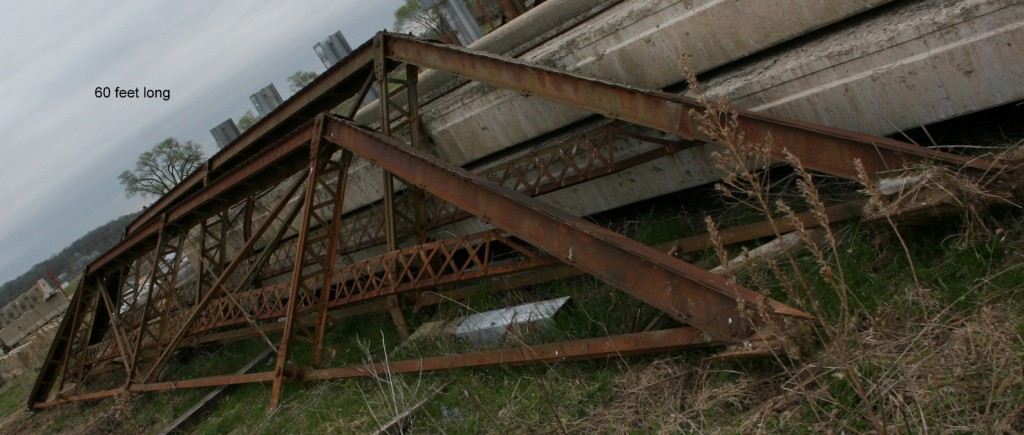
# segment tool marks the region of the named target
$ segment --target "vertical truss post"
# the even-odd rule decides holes
[[[243,240],[250,240],[252,233],[252,225],[253,215],[255,204],[255,199],[253,195],[246,196],[246,200],[244,210],[243,233]]]
[[[161,267],[162,274],[150,287],[151,299],[155,297],[153,293],[159,290],[156,296],[160,298],[157,304],[160,314],[159,330],[153,335],[157,358],[151,366],[150,370],[143,380],[148,381],[154,377],[160,361],[160,354],[173,351],[173,346],[167,342],[169,332],[184,327],[179,323],[171,323],[171,313],[178,309],[176,289],[178,282],[178,269],[181,264],[181,248],[184,243],[184,231],[177,238],[177,243],[173,245],[167,244],[168,249],[160,258],[164,263]],[[179,307],[184,309],[183,305]]]
[[[394,251],[398,249],[398,243],[397,236],[395,204],[394,197],[394,179],[391,173],[387,172],[386,170],[382,170],[383,180],[383,202],[385,218],[386,246],[388,251]]]
[[[76,293],[75,302],[71,307],[73,310],[68,332],[65,336],[66,340],[63,346],[64,349],[60,364],[61,370],[60,381],[58,385],[58,392],[63,390],[69,374],[69,363],[76,343],[76,339],[83,329],[84,319],[87,315],[86,311],[89,300],[89,296],[93,288],[90,284],[94,275],[90,274],[84,274],[81,280],[82,284],[79,290]],[[86,340],[82,338],[78,340],[81,353],[83,348],[87,346]],[[47,362],[47,364],[52,364],[52,362]]]
[[[381,116],[380,125],[381,133],[387,136],[392,136],[394,132],[392,128],[394,122],[391,118],[391,109],[396,106],[392,98],[394,94],[400,92],[402,88],[396,88],[393,93],[389,88],[390,81],[387,75],[387,60],[384,54],[384,44],[375,45],[374,71],[381,90],[380,112]],[[382,169],[383,177],[383,202],[385,214],[385,234],[387,251],[396,251],[398,247],[398,241],[396,217],[394,187],[394,176],[386,170]],[[396,328],[401,336],[405,339],[409,334],[406,323],[400,310],[395,303],[390,309]],[[393,281],[396,276],[393,264],[391,269],[386,271],[387,278]],[[412,100],[416,98],[411,93],[407,92]]]
[[[289,286],[289,296],[286,309],[285,324],[278,350],[269,408],[274,409],[279,405],[291,344],[291,339],[297,324],[298,311],[303,303],[301,299],[311,298],[315,296],[311,288],[306,288],[309,277],[305,276],[307,253],[315,260],[321,257],[317,251],[317,241],[311,241],[310,236],[312,232],[310,227],[316,213],[317,180],[325,159],[321,158],[322,131],[324,116],[320,115],[314,121],[306,195],[303,202],[303,209],[292,277]],[[313,273],[329,274],[330,271],[318,270]]]
[[[424,150],[420,120],[418,98],[418,66],[411,64],[406,64],[406,82],[408,101],[408,122],[410,143],[414,149]],[[410,186],[415,204],[415,225],[417,240],[419,244],[427,243],[427,231],[426,196],[423,190],[414,186]]]
[[[229,222],[228,210],[223,210],[211,218],[203,221],[200,226],[200,236],[199,247],[200,259],[198,267],[196,292],[192,302],[194,304],[201,300],[205,292],[211,288],[212,282],[220,273],[226,261],[227,251],[226,247]],[[247,224],[251,222],[251,208],[247,202],[246,212]]]
[[[253,249],[256,243],[269,228],[302,184],[303,179],[300,175],[282,197],[273,210],[269,212],[266,219],[257,230],[220,274],[210,289],[197,304],[192,307],[187,317],[182,321],[175,335],[167,342],[146,378],[148,382],[167,361],[180,342],[194,323],[203,313],[219,291],[228,292],[234,289],[226,288],[228,279],[241,265]],[[300,199],[285,219],[274,238],[273,242],[266,248],[260,258],[241,281],[239,287],[247,286],[267,261],[270,252],[277,246],[290,224],[295,218],[304,199]]]
[[[120,315],[116,305],[111,299],[106,290],[99,291],[102,300],[109,314],[110,320],[110,333],[114,336],[115,342],[119,351],[126,375],[130,369],[130,363],[128,358],[127,345],[127,338],[122,331],[122,323]],[[117,290],[121,289],[120,281],[123,280],[124,273],[118,273],[118,279],[115,281]],[[108,283],[108,287],[112,283]]]
[[[150,307],[153,302],[154,287],[153,283],[158,275],[158,270],[161,263],[161,256],[167,238],[166,213],[161,218],[161,225],[158,234],[158,241],[153,251],[152,268],[145,284],[148,285],[148,291],[146,295],[146,300],[142,308],[142,314],[140,322],[138,326],[138,334],[130,352],[130,363],[124,386],[127,388],[133,380],[135,374],[138,368],[138,364],[142,350],[142,343],[144,340],[149,319]],[[140,287],[143,283],[136,283]]]
[[[392,127],[391,114],[392,104],[386,65],[387,61],[383,51],[383,38],[379,36],[375,41],[374,60],[374,75],[380,91],[380,132],[387,136],[392,136]],[[397,240],[394,201],[394,180],[392,174],[382,169],[383,183],[383,202],[385,213],[385,222],[386,244],[388,250],[393,251],[397,249]]]
[[[331,207],[331,215],[327,230],[326,249],[322,275],[322,284],[320,288],[320,299],[317,312],[317,321],[314,334],[312,359],[311,364],[315,366],[320,366],[322,362],[324,338],[328,323],[327,311],[332,284],[332,275],[336,259],[344,200],[347,188],[348,174],[353,155],[350,151],[344,149],[339,162],[332,161],[330,152],[321,152],[318,158],[324,160],[325,166],[324,174],[319,174],[318,179],[322,180],[323,187],[328,190],[325,200],[314,208],[324,208]],[[335,175],[335,184],[331,186],[328,179],[331,174]],[[333,151],[336,147],[323,147],[329,150]]]
[[[416,65],[405,63],[404,78],[389,78],[386,73],[389,69],[384,51],[384,44],[380,43],[375,52],[375,73],[381,89],[381,134],[394,137],[401,128],[408,127],[408,140],[414,149],[423,149],[418,100],[418,75],[419,69]],[[425,193],[419,188],[399,179],[406,187],[406,194],[411,196],[414,216],[410,217],[402,213],[396,207],[395,202],[394,175],[384,170],[385,243],[390,252],[399,249],[399,235],[397,231],[397,219],[401,218],[407,222],[411,222],[418,244],[427,243],[427,218]],[[389,309],[397,329],[403,338],[408,338],[409,331],[397,297]],[[404,107],[394,98],[404,90],[408,100]],[[389,271],[389,279],[396,279],[394,271]],[[398,85],[393,89],[388,89],[391,84]]]

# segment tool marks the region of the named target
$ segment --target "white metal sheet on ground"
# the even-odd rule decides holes
[[[502,339],[510,328],[524,326],[529,324],[538,325],[549,323],[556,312],[568,301],[570,297],[566,296],[561,298],[531,303],[475,314],[468,317],[459,324],[455,332],[456,336],[476,344],[483,344],[494,343]]]

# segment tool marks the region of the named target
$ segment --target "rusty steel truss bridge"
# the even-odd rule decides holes
[[[497,364],[522,364],[737,344],[769,348],[779,345],[781,321],[807,322],[807,314],[541,201],[536,196],[591,180],[711,141],[696,126],[704,105],[680,95],[632,88],[507,58],[389,33],[380,33],[240,136],[130,223],[121,242],[89,265],[45,359],[27,403],[34,409],[128,393],[262,382],[272,383],[271,406],[279,404],[283,383],[363,377],[374,371],[415,372]],[[472,283],[507,275],[504,288],[535,283],[584,272],[654,307],[686,326],[680,328],[358,366],[324,367],[324,336],[338,318],[389,312],[401,334],[408,334],[402,311],[479,291]],[[476,173],[448,163],[424,149],[416,78],[423,69],[435,69],[490,86],[584,110],[614,120],[606,126]],[[930,160],[986,171],[992,165],[888,139],[739,110],[736,127],[749,138],[771,137],[778,146],[772,155],[781,162],[783,146],[809,169],[845,178],[857,177],[852,162],[859,159],[870,175]],[[177,349],[243,338],[262,339],[277,355],[273,371],[168,380],[161,374]],[[382,189],[375,208],[344,209],[355,188],[352,173],[357,165],[371,169]],[[362,102],[372,85],[383,89],[379,123],[374,129],[353,122],[359,103],[338,116],[329,112],[345,101]],[[489,231],[440,239],[433,229],[473,216],[493,226]],[[310,366],[297,366],[289,356],[297,339],[313,345]],[[640,152],[621,153],[611,144],[626,135],[647,146]],[[377,249],[355,261],[339,260],[369,247]],[[229,243],[231,229],[239,228],[241,243]],[[187,257],[194,274],[183,274]],[[653,129],[665,134],[657,137],[642,133]]]

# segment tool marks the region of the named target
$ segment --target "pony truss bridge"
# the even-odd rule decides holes
[[[534,198],[709,142],[697,129],[695,117],[705,107],[690,98],[600,81],[517,60],[382,32],[237,138],[130,224],[121,242],[89,265],[45,359],[27,404],[34,409],[128,393],[261,382],[272,383],[271,407],[280,403],[282,384],[364,376],[374,371],[415,372],[497,364],[521,364],[736,344],[770,349],[778,347],[780,320],[803,322],[809,315],[743,287]],[[505,284],[488,286],[495,291],[585,272],[654,307],[685,325],[680,328],[361,366],[323,367],[325,333],[338,318],[390,312],[400,333],[407,334],[403,310],[482,291],[472,283],[506,275]],[[425,68],[593,113],[614,120],[603,127],[475,173],[451,164],[424,149],[416,77]],[[856,177],[852,162],[858,158],[870,174],[927,160],[986,168],[983,164],[897,141],[739,110],[738,129],[748,137],[771,137],[813,170],[848,178]],[[261,339],[277,354],[273,371],[166,380],[162,371],[177,349],[242,338]],[[347,100],[362,102],[372,85],[384,90],[376,129],[353,123],[359,103],[340,116],[327,112]],[[473,216],[493,229],[463,236],[436,229]],[[297,366],[290,355],[296,339],[313,343],[309,366]],[[636,148],[624,151],[612,143],[627,136]],[[657,137],[637,132],[636,126],[663,133]]]

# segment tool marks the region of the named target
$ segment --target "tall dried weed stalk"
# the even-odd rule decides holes
[[[762,215],[781,238],[780,221],[792,225],[805,243],[817,271],[813,280],[789,250],[781,262],[770,261],[767,267],[792,303],[816,317],[815,329],[824,347],[813,363],[793,366],[778,358],[786,372],[780,385],[785,393],[762,402],[757,413],[744,422],[741,431],[759,430],[768,416],[783,413],[783,421],[794,417],[783,412],[786,406],[802,402],[823,428],[857,432],[857,415],[876,433],[930,431],[929,421],[942,421],[943,430],[964,431],[981,430],[1012,431],[1024,425],[1024,406],[1014,411],[1021,401],[1008,398],[1024,381],[1024,364],[1020,360],[1022,340],[1014,325],[1020,323],[1011,310],[982,308],[978,315],[952,311],[950,306],[937,308],[935,291],[922,286],[910,251],[896,219],[928,194],[961,211],[965,229],[958,246],[967,246],[979,233],[988,232],[986,210],[994,203],[1013,204],[1013,194],[992,194],[990,182],[1000,175],[970,179],[954,169],[922,166],[893,176],[906,181],[898,195],[887,196],[858,160],[854,162],[863,193],[869,196],[865,219],[885,221],[904,250],[914,285],[901,300],[920,300],[921,306],[908,311],[885,305],[876,313],[866,313],[850,287],[840,259],[840,242],[830,227],[824,202],[813,177],[798,158],[769,136],[754,138],[744,135],[740,118],[726,100],[711,100],[685,62],[680,62],[693,93],[707,109],[689,113],[703,139],[722,145],[712,156],[718,169],[726,175],[715,187],[725,197]],[[794,169],[798,196],[772,194],[767,171],[773,161],[783,161]],[[704,219],[716,253],[727,273],[730,257],[718,238],[719,228],[711,217]],[[808,209],[825,237],[822,243],[796,218],[795,208]],[[839,313],[827,316],[819,302],[825,297],[839,302]],[[847,382],[857,400],[837,396],[836,382]],[[754,286],[765,289],[765,277],[753,273]],[[969,390],[988,383],[987,391],[977,393]],[[964,418],[975,423],[957,424],[957,418]],[[968,378],[971,382],[956,382]]]
[[[706,109],[702,111],[691,111],[690,115],[696,122],[697,131],[708,140],[721,145],[720,149],[711,154],[716,166],[725,176],[715,187],[727,198],[735,201],[765,217],[778,238],[785,234],[780,230],[779,215],[794,225],[817,264],[819,273],[827,284],[825,289],[813,286],[801,270],[793,253],[785,250],[785,261],[790,265],[785,273],[777,262],[770,265],[792,300],[805,302],[801,308],[808,310],[817,318],[817,331],[826,342],[838,344],[835,348],[841,368],[841,375],[847,379],[863,404],[863,410],[876,433],[886,433],[886,426],[875,412],[875,398],[868,393],[869,387],[852,362],[851,350],[856,348],[856,335],[850,333],[852,327],[849,290],[840,262],[836,260],[838,242],[830,227],[825,205],[816,187],[811,173],[805,169],[800,160],[783,146],[776,145],[770,135],[760,138],[747,137],[740,127],[740,119],[727,100],[714,100],[709,97],[685,62],[680,62],[693,93]],[[818,226],[825,231],[825,246],[819,245],[796,216],[794,209],[784,198],[772,198],[767,169],[780,156],[794,168],[797,178],[796,183],[802,199],[813,215]],[[835,322],[827,321],[818,301],[823,291],[830,291],[840,302],[840,318]],[[706,222],[721,263],[728,266],[729,259],[724,248],[716,239],[717,227],[709,215]],[[727,266],[726,275],[732,275]]]

